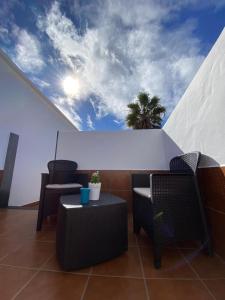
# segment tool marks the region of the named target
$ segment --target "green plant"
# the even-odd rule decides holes
[[[165,113],[166,112],[166,108],[164,106],[160,105],[160,100],[161,99],[156,96],[155,96],[151,98],[148,93],[144,92],[142,92],[138,94],[137,100],[133,103],[128,104],[129,112],[126,118],[126,120],[128,127],[130,127],[134,129],[146,129],[159,128],[161,127],[162,117]]]
[[[100,176],[99,171],[95,171],[97,172],[92,173],[90,182],[95,184],[100,183]]]

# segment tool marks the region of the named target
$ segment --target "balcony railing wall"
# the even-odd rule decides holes
[[[114,132],[59,132],[59,135],[56,155],[57,159],[67,159],[77,161],[79,169],[87,170],[91,170],[95,169],[100,170],[164,170],[168,169],[169,157],[166,151],[172,155],[175,155],[181,153],[179,148],[175,145],[163,131],[163,130],[158,129],[156,130],[130,130]]]

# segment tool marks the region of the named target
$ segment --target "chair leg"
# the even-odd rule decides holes
[[[213,247],[211,237],[208,236],[206,240],[203,242],[202,241],[204,249],[204,250],[207,255],[211,257],[214,255]]]
[[[162,251],[162,247],[158,245],[154,245],[153,248],[153,253],[154,267],[157,269],[161,268],[161,261]]]
[[[161,259],[155,259],[154,257],[154,265],[155,269],[160,269],[161,267]]]
[[[42,228],[42,224],[44,216],[44,203],[45,193],[43,189],[41,192],[39,204],[38,215],[37,222],[36,231],[40,231]]]
[[[138,219],[137,214],[138,214],[137,211],[138,207],[137,203],[138,205],[137,201],[138,201],[135,197],[137,196],[133,194],[133,231],[135,234],[139,234],[141,229],[141,225],[139,223],[137,219]]]
[[[202,240],[203,249],[205,250],[206,254],[210,255],[208,256],[213,256],[214,251],[213,250],[213,245],[211,236],[208,224],[206,219],[204,215],[203,214],[203,216],[202,220],[203,218],[204,233],[205,231],[204,236]]]
[[[42,223],[43,219],[41,215],[39,213],[38,215],[37,223],[36,230],[36,231],[40,231],[42,228]]]
[[[40,231],[42,228],[42,224],[43,218],[42,214],[43,215],[40,209],[39,209],[37,222],[36,231]]]
[[[195,180],[196,189],[198,196],[200,210],[202,221],[204,232],[204,239],[202,242],[204,249],[209,256],[213,256],[213,245],[212,241],[211,234],[208,221],[207,220],[206,214],[202,204],[200,191],[198,187],[197,181]]]

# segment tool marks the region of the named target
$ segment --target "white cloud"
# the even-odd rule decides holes
[[[113,122],[118,125],[122,124],[121,123],[121,120],[114,119]]]
[[[73,107],[74,101],[68,97],[63,97],[56,95],[51,97],[52,102],[53,102],[60,111],[72,122],[77,129],[82,130],[82,121],[80,117],[76,111],[74,105]]]
[[[45,65],[41,52],[41,46],[39,42],[36,37],[27,31],[16,26],[14,26],[13,33],[13,34],[16,38],[14,61],[24,72],[37,73],[38,73],[42,70]]]
[[[100,98],[95,96],[96,97],[89,97],[89,100],[95,113],[96,119],[100,119],[105,116],[107,115],[107,106],[102,102]]]
[[[87,125],[90,130],[94,130],[95,128],[92,120],[90,114],[88,114],[87,117]]]
[[[2,26],[0,26],[0,38],[4,39],[7,35],[8,37],[8,29]]]
[[[123,119],[127,112],[127,104],[133,100],[140,90],[147,90],[153,95],[157,95],[162,98],[162,102],[168,109],[168,113],[172,110],[197,70],[204,58],[200,53],[200,42],[193,34],[196,24],[189,21],[178,28],[166,30],[165,21],[173,17],[181,7],[191,4],[198,9],[197,0],[163,0],[159,1],[147,0],[126,0],[103,1],[99,0],[96,4],[81,8],[75,0],[74,15],[85,15],[87,24],[91,24],[81,36],[73,23],[61,10],[58,2],[54,2],[45,16],[39,16],[38,23],[39,28],[47,34],[53,46],[58,52],[62,60],[76,75],[81,83],[80,92],[80,99],[86,99],[86,97],[94,95],[94,99],[90,100],[95,111],[97,119],[108,113],[113,113],[119,119]],[[212,1],[208,1],[208,5],[212,5]],[[219,3],[222,5],[223,0]]]
[[[50,86],[50,84],[49,83],[45,81],[40,79],[41,78],[33,77],[32,76],[32,81],[37,85],[38,85],[39,88],[44,89]]]

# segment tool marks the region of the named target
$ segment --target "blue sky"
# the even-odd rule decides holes
[[[139,91],[146,91],[153,95],[159,96],[163,105],[167,108],[166,120],[186,89],[202,62],[225,26],[225,0],[102,0],[66,0],[62,1],[1,0],[0,21],[0,46],[38,88],[82,130],[119,130],[127,128],[124,121],[127,113],[127,104],[134,100]],[[68,78],[74,80],[74,85],[68,87]]]

